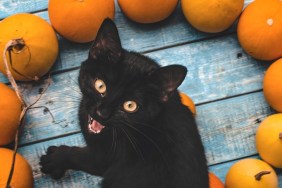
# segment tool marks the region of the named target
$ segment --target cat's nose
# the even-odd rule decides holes
[[[109,112],[108,114],[108,112],[97,109],[96,112],[96,113],[101,119],[106,120],[109,118],[110,114]]]

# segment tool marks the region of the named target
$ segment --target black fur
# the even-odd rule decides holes
[[[42,172],[49,174],[56,179],[62,177],[66,169],[82,170],[89,173],[103,177],[102,188],[208,188],[208,173],[204,151],[194,118],[190,110],[181,103],[177,88],[185,77],[187,71],[185,67],[178,65],[162,67],[148,57],[122,49],[116,26],[110,19],[105,19],[90,50],[88,59],[82,63],[79,78],[79,84],[82,94],[79,115],[81,129],[87,144],[85,148],[62,146],[48,148],[47,154],[41,157]],[[106,127],[98,134],[90,133],[88,127],[88,114]],[[93,87],[93,81],[98,78],[106,83],[107,91],[102,97]],[[128,113],[123,108],[123,103],[128,100],[137,102],[139,108],[133,113]]]

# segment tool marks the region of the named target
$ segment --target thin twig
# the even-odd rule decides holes
[[[40,100],[43,95],[47,90],[49,87],[51,83],[51,79],[50,74],[49,74],[47,82],[47,85],[40,94],[40,95],[33,103],[28,106],[28,108],[30,108],[34,105]]]

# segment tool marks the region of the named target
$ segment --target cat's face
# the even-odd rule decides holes
[[[103,23],[93,44],[90,50],[88,59],[82,64],[79,77],[79,83],[83,96],[82,105],[87,114],[84,118],[86,118],[88,123],[87,127],[89,131],[94,134],[99,134],[114,127],[122,129],[128,127],[132,129],[139,129],[143,126],[151,125],[160,114],[162,110],[164,103],[168,101],[170,96],[182,82],[186,74],[186,68],[176,65],[160,68],[154,61],[146,57],[136,53],[128,52],[122,49],[116,26],[111,20],[106,19]]]

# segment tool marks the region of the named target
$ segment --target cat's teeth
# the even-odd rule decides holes
[[[96,134],[98,134],[102,131],[98,130],[93,132]]]
[[[92,123],[94,120],[90,115],[88,118],[88,123],[91,124],[92,124]]]

